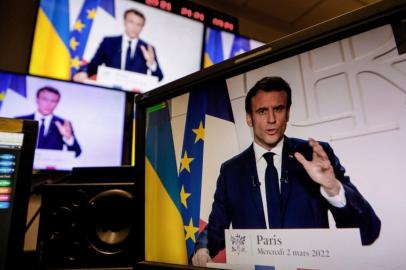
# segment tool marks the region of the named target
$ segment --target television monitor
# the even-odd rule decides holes
[[[26,218],[28,206],[29,193],[31,184],[31,174],[33,163],[33,159],[37,133],[37,123],[33,121],[2,118],[0,118],[0,270],[6,270],[17,269],[21,267],[23,252]]]
[[[245,150],[253,142],[253,133],[246,123],[245,100],[247,93],[260,79],[269,76],[281,76],[292,88],[292,105],[285,135],[306,140],[310,137],[330,144],[356,187],[369,204],[367,216],[370,220],[360,233],[370,230],[372,238],[361,246],[361,239],[353,246],[338,242],[331,245],[354,252],[345,263],[350,263],[350,269],[402,269],[406,263],[403,248],[406,237],[403,226],[406,221],[404,188],[403,155],[406,151],[406,118],[405,95],[406,91],[405,16],[406,7],[403,1],[381,1],[313,27],[288,36],[150,92],[136,98],[137,114],[137,154],[136,163],[140,167],[139,178],[144,180],[144,226],[145,260],[159,263],[188,264],[194,253],[195,244],[209,220],[215,189],[219,190],[216,205],[217,214],[224,205],[225,211],[246,211],[245,205],[238,210],[226,208],[225,203],[235,204],[240,199],[228,200],[222,188],[227,185],[226,194],[233,185],[217,181],[221,166],[225,161]],[[260,184],[249,176],[246,192],[241,192],[241,200]],[[323,227],[328,227],[335,234],[335,221],[330,213]],[[227,225],[231,215],[221,215],[224,211],[216,215],[216,222],[223,217]],[[310,269],[325,269],[321,258]],[[281,177],[283,184],[294,183],[292,178]],[[327,269],[340,268],[344,261]],[[319,240],[315,239],[307,244],[309,248]],[[361,266],[356,268],[351,264],[358,260]],[[289,176],[292,172],[282,171],[282,176]],[[238,228],[244,227],[244,221],[239,220]],[[221,238],[221,225],[218,233],[217,239]],[[298,163],[292,153],[289,158]],[[298,264],[295,269],[305,266]],[[366,209],[358,209],[362,214]],[[294,197],[300,201],[304,198]]]
[[[30,74],[66,80],[72,80],[138,92],[144,92],[194,72],[200,70],[203,33],[204,29],[203,23],[139,3],[128,0],[115,0],[96,1],[90,0],[76,1],[41,0],[33,43],[29,70]],[[131,40],[131,47],[126,43]]]
[[[0,91],[3,97],[0,104],[0,116],[4,117],[37,120],[39,124],[38,139],[34,162],[34,170],[46,170],[69,171],[74,167],[117,166],[128,163],[130,151],[123,145],[130,142],[132,128],[125,129],[126,126],[131,127],[133,105],[133,94],[105,88],[45,78],[0,72],[1,84]]]
[[[206,27],[205,36],[203,63],[203,67],[208,67],[212,65],[249,51],[259,47],[265,44],[265,43],[240,35],[222,30],[212,27]]]

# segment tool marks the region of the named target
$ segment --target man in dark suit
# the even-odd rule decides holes
[[[145,17],[141,12],[135,9],[130,9],[125,11],[124,16],[124,25],[125,31],[123,35],[104,38],[93,58],[87,66],[81,68],[81,71],[74,75],[73,80],[82,82],[89,77],[97,73],[98,66],[104,64],[109,67],[147,74],[149,71],[152,76],[156,76],[161,81],[163,77],[163,74],[160,68],[153,46],[140,39],[139,35],[143,28],[145,23]]]
[[[248,149],[222,164],[218,180],[211,212],[207,226],[199,236],[195,246],[195,253],[192,259],[193,264],[203,266],[225,246],[224,230],[232,224],[233,229],[294,228],[328,228],[328,210],[330,210],[338,228],[359,228],[363,245],[372,244],[379,235],[381,223],[372,208],[351,182],[330,146],[326,143],[318,142],[313,139],[306,141],[294,138],[289,138],[284,135],[289,117],[291,102],[291,88],[281,77],[265,77],[256,83],[246,96],[245,104],[247,124],[253,128],[254,142]]]
[[[74,135],[70,121],[54,115],[53,113],[60,100],[60,94],[58,90],[50,86],[46,86],[38,89],[36,96],[36,101],[38,108],[35,113],[28,115],[15,117],[19,119],[24,119],[37,120],[39,123],[39,131],[37,144],[37,148],[44,149],[63,150],[65,145],[68,151],[74,151],[77,158],[81,153],[81,148],[77,140]]]

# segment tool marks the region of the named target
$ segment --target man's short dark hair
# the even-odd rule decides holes
[[[246,113],[252,114],[252,105],[251,101],[252,99],[257,93],[260,90],[267,92],[278,91],[284,91],[287,95],[287,108],[290,108],[292,102],[291,99],[291,89],[288,83],[280,77],[274,76],[270,77],[265,77],[258,81],[248,92],[245,101],[245,107]]]
[[[59,100],[61,95],[59,91],[57,89],[50,86],[45,86],[37,90],[36,97],[39,98],[40,93],[44,91],[47,91],[55,94],[58,95],[58,100]]]
[[[127,14],[132,13],[142,18],[144,22],[144,25],[146,20],[146,19],[144,15],[141,11],[140,11],[136,9],[132,8],[127,10],[124,12],[124,19],[126,18]]]

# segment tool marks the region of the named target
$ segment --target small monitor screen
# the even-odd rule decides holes
[[[403,48],[405,40],[404,31],[399,31],[400,20],[391,24],[381,25],[354,33],[317,43],[298,52],[276,54],[276,60],[246,63],[239,71],[238,61],[224,63],[230,70],[218,69],[216,74],[199,78],[194,85],[188,81],[184,89],[176,89],[165,99],[160,96],[153,102],[140,102],[145,108],[145,145],[145,260],[185,264],[209,262],[225,263],[225,229],[309,229],[324,230],[329,227],[336,240],[330,247],[348,253],[347,261],[334,261],[335,255],[329,254],[330,259],[318,258],[309,263],[314,246],[323,239],[314,239],[295,251],[291,260],[284,259],[299,240],[290,247],[282,244],[283,240],[270,238],[267,246],[264,240],[263,248],[249,251],[242,238],[231,240],[230,254],[253,252],[265,262],[267,253],[274,255],[280,265],[296,263],[295,268],[276,268],[282,269],[401,269],[406,263],[403,246],[406,241],[403,225],[406,221],[404,167],[406,128],[406,54]],[[340,237],[342,228],[356,228],[355,243],[349,247]],[[186,94],[175,96],[181,91]],[[256,264],[247,260],[247,264]]]
[[[0,116],[4,117],[35,120],[39,122],[37,147],[35,152],[34,169],[63,170],[70,170],[74,167],[101,166],[118,166],[122,164],[124,129],[126,94],[123,92],[87,85],[8,73],[0,73],[1,81],[1,92],[4,97],[0,104]]]
[[[200,69],[203,34],[203,23],[139,3],[127,0],[107,1],[67,1],[43,0],[40,4],[33,44],[29,70],[30,74],[112,87],[137,92],[144,92],[194,72]]]
[[[12,218],[12,206],[14,199],[17,175],[16,174],[18,170],[20,159],[20,153],[23,142],[24,133],[16,133],[0,132],[0,270],[6,269],[5,265],[9,242],[10,225]]]

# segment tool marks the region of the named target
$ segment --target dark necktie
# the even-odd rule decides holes
[[[130,69],[131,61],[131,40],[129,40],[127,49],[126,54],[125,66],[125,70],[129,70]]]
[[[43,118],[39,119],[41,120],[39,131],[38,139],[38,143],[37,147],[40,148],[42,148],[43,144],[43,142],[45,134],[45,119]]]
[[[267,166],[265,176],[265,182],[268,216],[269,228],[282,228],[281,215],[281,198],[279,189],[279,185],[278,174],[276,169],[273,163],[273,157],[274,153],[268,152],[263,155],[267,163]]]

